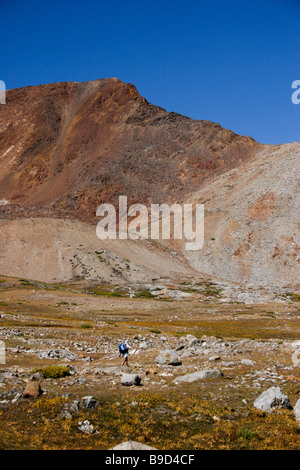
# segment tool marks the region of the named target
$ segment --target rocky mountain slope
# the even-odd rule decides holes
[[[1,274],[48,281],[68,281],[77,277],[100,282],[148,282],[159,277],[194,275],[196,280],[199,272],[217,278],[259,286],[297,289],[298,285],[297,275],[299,264],[299,192],[298,187],[300,144],[276,146],[262,146],[249,137],[239,136],[210,121],[196,121],[150,104],[141,96],[133,85],[124,83],[117,79],[104,79],[86,83],[62,83],[12,90],[7,92],[7,104],[0,106],[0,270]],[[100,242],[95,233],[96,209],[100,203],[116,203],[119,195],[128,195],[128,203],[199,202],[205,204],[205,243],[202,251],[186,253],[180,243],[143,243],[110,241]]]
[[[180,198],[185,193],[199,189],[201,183],[210,177],[236,167],[253,156],[260,147],[253,139],[239,136],[209,121],[196,121],[152,105],[142,98],[133,85],[124,83],[117,79],[106,79],[85,83],[63,83],[12,90],[7,92],[7,104],[0,107],[0,199],[9,201],[9,210],[19,215],[19,211],[31,216],[39,214],[65,215],[87,221],[94,220],[97,205],[103,202],[114,202],[121,193],[127,195],[130,202],[158,202]]]
[[[254,161],[244,165],[242,169],[234,169],[218,177],[199,192],[195,193],[188,198],[189,202],[205,202],[205,228],[206,242],[201,252],[187,251],[185,255],[194,267],[213,276],[221,275],[228,280],[242,282],[252,286],[299,288],[300,235],[299,228],[300,198],[299,184],[300,178],[300,143],[277,146],[265,146]]]

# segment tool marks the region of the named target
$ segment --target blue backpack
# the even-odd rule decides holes
[[[122,353],[126,352],[127,350],[127,348],[126,343],[122,342],[119,346],[119,352]]]

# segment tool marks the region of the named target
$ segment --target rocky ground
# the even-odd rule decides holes
[[[177,285],[161,281],[155,285],[134,285],[127,289],[114,286],[55,285],[3,277],[0,281],[0,339],[6,345],[6,364],[0,364],[0,448],[5,449],[91,448],[107,449],[126,441],[137,441],[161,449],[295,449],[300,447],[299,407],[300,379],[298,359],[300,322],[298,296],[242,291],[237,301],[238,289],[206,280],[192,284],[190,279]],[[122,367],[117,345],[126,338],[130,344],[129,367]]]

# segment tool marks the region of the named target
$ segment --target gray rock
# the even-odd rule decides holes
[[[208,358],[208,361],[212,362],[217,361],[218,361],[222,358],[219,356],[212,356]]]
[[[117,376],[122,374],[122,370],[121,367],[117,366],[110,366],[108,367],[98,367],[94,369],[94,374],[96,375],[100,374],[109,375],[115,375]]]
[[[269,413],[276,409],[286,408],[287,409],[292,409],[292,407],[288,397],[282,393],[279,387],[271,387],[261,394],[259,398],[254,402],[254,407],[261,410],[265,411]]]
[[[242,359],[241,362],[241,364],[246,365],[252,366],[256,363],[252,361],[253,360],[247,359]]]
[[[55,349],[57,350],[53,350],[43,351],[39,353],[39,357],[42,359],[49,359],[47,358],[56,359],[63,359],[69,361],[77,359],[78,356],[75,354],[66,349]]]
[[[78,383],[82,384],[86,384],[88,381],[88,379],[86,377],[82,376],[78,378]]]
[[[72,419],[72,415],[69,411],[65,410],[64,410],[57,416],[61,419]]]
[[[132,374],[124,373],[122,376],[121,380],[121,384],[125,386],[130,386],[134,385],[139,386],[141,383],[141,377],[137,374]]]
[[[166,350],[161,352],[156,358],[156,363],[160,364],[161,365],[175,365],[173,366],[181,365],[182,363],[180,356],[173,350],[168,349]]]
[[[90,434],[94,433],[95,430],[93,425],[87,420],[83,421],[79,421],[78,424],[78,429],[82,432],[89,435]]]
[[[81,406],[80,406],[81,404],[79,400],[76,400],[72,402],[69,407],[70,412],[76,413],[80,411]]]
[[[299,398],[294,408],[294,413],[296,420],[296,421],[300,421],[300,400]]]
[[[191,383],[198,380],[211,379],[221,378],[223,375],[222,371],[218,369],[207,369],[209,370],[196,371],[196,372],[177,377],[174,380],[175,383]]]
[[[189,334],[186,336],[187,344],[188,347],[195,346],[195,345],[200,343],[201,341],[196,337],[193,335]]]
[[[111,450],[157,450],[156,448],[140,443],[136,441],[126,441],[110,449]]]
[[[294,351],[299,349],[300,351],[300,341],[298,340],[296,341],[295,341],[290,345],[290,349]]]
[[[84,408],[95,409],[97,408],[99,404],[96,399],[92,396],[86,396],[82,398],[82,405]]]

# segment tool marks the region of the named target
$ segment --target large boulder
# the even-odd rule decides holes
[[[157,450],[156,448],[140,443],[136,441],[126,441],[110,449],[111,450]]]
[[[294,413],[296,420],[296,421],[300,421],[300,400],[299,398],[294,408]]]
[[[135,385],[139,386],[141,383],[141,377],[137,374],[132,374],[124,373],[122,376],[121,380],[121,384],[125,386],[130,386]]]
[[[263,411],[270,413],[276,409],[286,408],[287,409],[292,409],[292,407],[289,398],[281,392],[280,388],[273,386],[262,393],[258,399],[254,403],[254,407]]]
[[[222,371],[218,369],[207,369],[209,370],[196,371],[196,372],[177,377],[174,380],[175,383],[190,383],[194,382],[198,380],[211,379],[221,378],[223,375]]]
[[[37,398],[42,392],[41,386],[40,386],[39,382],[35,381],[29,381],[31,382],[27,382],[23,394],[23,398]]]
[[[175,365],[173,366],[181,365],[182,363],[181,359],[177,352],[173,350],[168,349],[166,350],[161,352],[156,358],[156,363],[160,364],[161,365]]]

